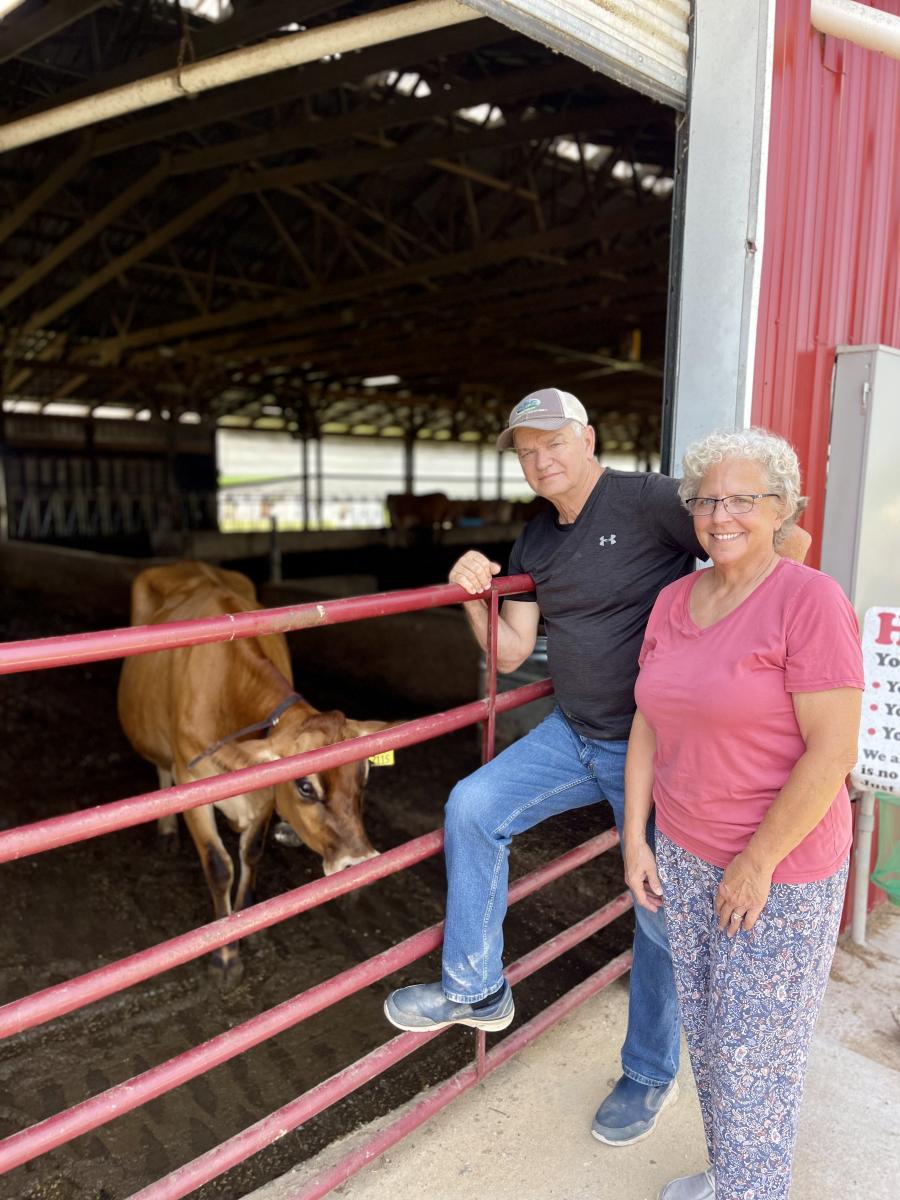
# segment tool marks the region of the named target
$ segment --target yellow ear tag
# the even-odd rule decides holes
[[[394,750],[391,749],[371,756],[369,756],[368,762],[374,766],[394,766]]]

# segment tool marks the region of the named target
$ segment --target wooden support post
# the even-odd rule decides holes
[[[277,583],[282,581],[282,558],[279,538],[277,517],[273,513],[270,517],[269,575],[269,582]]]
[[[300,438],[301,499],[302,515],[302,527],[305,532],[309,529],[310,519],[309,470],[308,443],[308,438],[303,434]]]
[[[483,443],[480,439],[476,446],[476,498],[480,500],[483,498]]]
[[[496,482],[496,498],[499,500],[503,498],[503,484],[504,462],[504,456],[502,451],[497,451]]]
[[[6,471],[7,445],[5,427],[5,416],[2,403],[3,398],[2,389],[0,387],[0,543],[6,542],[9,537],[9,515],[6,482]]]
[[[315,446],[316,505],[316,523],[319,530],[324,528],[324,484],[322,435],[320,430],[317,430]]]
[[[412,429],[407,432],[404,441],[404,489],[407,494],[412,494],[414,490],[414,477],[415,473],[414,464],[414,452],[416,436],[416,429]]]

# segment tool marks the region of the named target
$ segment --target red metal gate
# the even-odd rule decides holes
[[[493,755],[496,715],[553,693],[549,679],[499,694],[496,689],[497,622],[500,596],[534,590],[529,575],[495,579],[489,592],[490,620],[485,698],[377,733],[305,753],[0,832],[0,863],[71,844],[241,793],[420,742],[483,721],[483,760]],[[443,926],[439,923],[175,1057],[0,1141],[0,1173],[9,1171],[144,1104],[393,973],[440,946]],[[438,854],[443,848],[443,831],[436,830],[347,870],[300,887],[118,961],[0,1007],[0,1037],[8,1037],[58,1017]],[[188,621],[0,644],[0,675],[77,664],[192,645],[297,630],[454,604],[472,598],[455,584]],[[177,1200],[238,1164],[365,1084],[443,1031],[401,1034],[218,1146],[134,1194],[130,1200]],[[327,1171],[300,1186],[293,1200],[315,1200],[334,1188],[508,1058],[568,1012],[629,969],[632,955],[624,952],[486,1053],[485,1033],[477,1033],[474,1062],[423,1097],[404,1114]],[[627,892],[507,967],[506,977],[514,984],[555,959],[631,908],[631,896]],[[610,829],[511,884],[508,901],[512,904],[618,844],[617,833]]]

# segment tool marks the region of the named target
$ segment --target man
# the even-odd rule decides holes
[[[513,672],[534,649],[539,620],[544,619],[557,707],[538,727],[454,788],[446,809],[445,848],[448,883],[442,981],[403,988],[388,996],[385,1015],[399,1029],[421,1031],[458,1023],[494,1032],[507,1027],[515,1016],[511,989],[502,976],[503,922],[506,910],[509,844],[514,836],[552,815],[607,799],[620,833],[624,814],[624,762],[634,707],[633,691],[644,627],[659,590],[693,568],[694,558],[706,558],[670,477],[601,468],[594,455],[595,438],[582,404],[570,393],[547,387],[525,397],[513,410],[497,449],[514,448],[530,488],[553,506],[529,522],[512,549],[508,574],[531,573],[536,592],[505,599],[498,625],[498,670]],[[663,915],[637,906],[627,1031],[621,1055],[623,1075],[600,1106],[591,1125],[594,1137],[611,1146],[630,1145],[651,1133],[663,1108],[675,1099],[681,1029]],[[448,578],[474,596],[484,592],[501,567],[470,550],[453,567]],[[482,599],[462,606],[482,649],[488,637],[488,607]],[[780,550],[802,559],[810,537],[797,529]],[[652,814],[647,836],[653,846]]]

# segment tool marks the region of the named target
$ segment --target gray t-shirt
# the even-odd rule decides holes
[[[510,599],[514,602],[538,602],[547,634],[549,667],[559,705],[576,731],[594,739],[627,739],[635,707],[633,692],[638,669],[638,656],[650,611],[661,588],[693,570],[693,559],[707,557],[694,535],[693,522],[677,497],[677,481],[664,475],[627,472],[605,468],[574,524],[561,524],[553,508],[530,520],[511,550],[508,574],[529,573],[535,580],[536,592]]]

